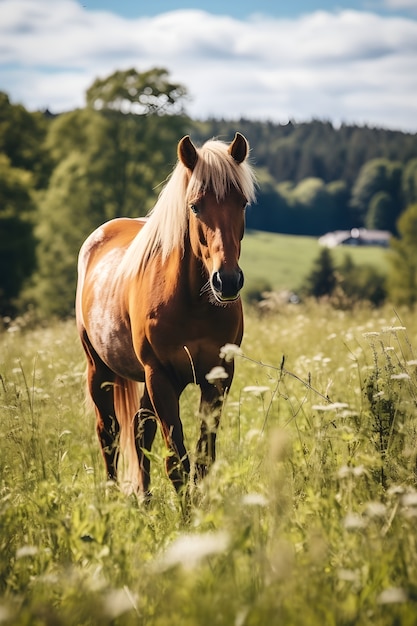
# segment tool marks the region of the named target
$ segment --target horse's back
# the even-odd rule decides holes
[[[145,218],[137,219],[121,218],[117,218],[101,225],[87,237],[80,250],[78,264],[78,270],[79,278],[87,271],[90,263],[113,250],[118,250],[123,251],[130,244],[146,222]]]
[[[128,333],[125,320],[126,316],[123,304],[122,282],[118,280],[118,269],[126,250],[145,223],[144,219],[117,218],[104,224],[95,230],[86,240],[80,250],[78,264],[78,279],[76,301],[76,316],[78,329],[82,340],[88,337],[88,341],[93,345],[96,351],[107,364],[111,366],[112,355],[116,342],[121,352],[125,352],[127,362],[131,360],[132,377],[139,376],[136,372],[137,364],[132,350],[130,333]]]

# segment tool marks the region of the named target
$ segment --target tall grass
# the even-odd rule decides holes
[[[415,624],[417,589],[417,552],[415,526],[417,513],[416,466],[416,355],[417,321],[412,313],[357,308],[354,312],[336,311],[324,305],[288,306],[265,316],[248,310],[242,356],[236,357],[236,378],[222,415],[217,461],[210,475],[195,491],[187,518],[163,470],[163,446],[159,436],[153,449],[152,502],[146,506],[122,495],[116,486],[107,482],[95,435],[93,418],[84,404],[84,363],[72,321],[30,331],[17,327],[0,335],[1,484],[0,489],[0,624],[27,625],[203,625],[236,626],[321,624],[386,626]],[[182,399],[182,413],[188,446],[192,449],[198,433],[196,388],[190,387]]]

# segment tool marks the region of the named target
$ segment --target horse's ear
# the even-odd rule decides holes
[[[190,138],[189,134],[181,139],[178,145],[178,158],[189,170],[193,171],[198,159],[197,151]]]
[[[245,137],[240,133],[236,131],[235,137],[233,141],[230,145],[228,149],[229,154],[231,155],[238,164],[242,163],[246,158],[249,150],[249,146],[247,141]]]

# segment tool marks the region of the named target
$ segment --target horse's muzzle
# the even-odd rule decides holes
[[[239,293],[243,286],[244,282],[244,276],[241,269],[237,268],[236,270],[229,272],[221,269],[212,273],[210,281],[213,293],[216,299],[220,302],[224,303],[231,302],[239,298]]]

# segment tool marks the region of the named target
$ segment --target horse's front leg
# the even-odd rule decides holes
[[[149,456],[145,453],[150,452],[156,434],[157,424],[154,408],[149,397],[148,391],[145,384],[144,393],[140,403],[140,408],[135,417],[135,431],[136,435],[135,440],[137,456],[138,456],[141,485],[142,492],[145,498],[149,500],[150,494],[149,490],[150,486],[150,461]]]
[[[197,443],[196,453],[195,474],[195,479],[198,480],[204,477],[215,460],[216,456],[216,438],[226,390],[224,386],[219,383],[215,385],[209,383],[205,383],[201,385],[201,399],[200,406],[201,426],[200,437]]]
[[[190,467],[189,458],[184,444],[183,429],[179,412],[179,398],[183,388],[179,389],[162,368],[156,368],[148,366],[145,371],[146,386],[153,406],[161,427],[164,440],[168,450],[168,454],[165,463],[167,474],[178,493],[185,486],[189,479]]]

